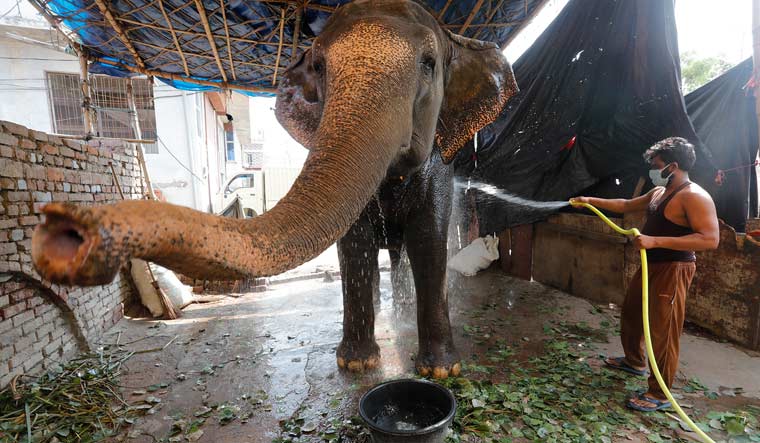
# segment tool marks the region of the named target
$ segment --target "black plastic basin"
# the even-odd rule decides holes
[[[392,442],[405,443],[419,442],[432,443],[444,442],[448,428],[452,423],[456,410],[456,400],[449,390],[437,384],[425,380],[404,379],[386,382],[376,386],[362,396],[359,406],[360,414],[370,428],[373,443],[388,443]]]

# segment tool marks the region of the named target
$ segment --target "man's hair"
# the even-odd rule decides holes
[[[663,162],[667,164],[674,162],[678,163],[679,170],[689,171],[694,165],[696,158],[694,145],[687,140],[681,137],[668,137],[656,143],[647,150],[644,154],[644,159],[650,164],[655,157],[659,157]]]

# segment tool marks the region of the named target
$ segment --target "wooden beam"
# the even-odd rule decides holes
[[[221,89],[227,89],[266,93],[276,93],[276,89],[273,88],[261,87],[223,82],[215,82],[206,80],[202,80],[166,72],[141,68],[111,60],[97,57],[90,57],[91,60],[118,67],[129,71],[149,76],[157,77],[161,77],[173,80],[206,86],[210,86]]]
[[[195,0],[195,5],[201,19],[206,35],[209,44],[213,53],[215,59],[222,78],[225,83],[228,81],[226,73],[222,64],[210,26],[202,0]],[[95,0],[99,2],[103,0]]]
[[[136,28],[140,28],[142,27],[164,32],[168,32],[168,28],[151,24],[143,23],[122,17],[118,17],[118,21],[132,25]],[[249,39],[240,37],[230,36],[229,38],[231,41],[245,43],[253,45],[277,46],[277,43]],[[200,34],[196,32],[183,30],[174,28],[174,30],[177,34],[188,35],[195,37],[201,37],[205,38],[205,34]],[[310,46],[306,45],[299,45],[299,48],[304,49],[309,49]],[[220,35],[219,38],[223,38]]]
[[[272,86],[276,87],[277,82],[277,78],[281,57],[283,45],[283,41],[285,18],[285,8],[281,8],[281,13],[279,35],[279,42],[277,55],[275,63],[275,67],[273,75]]]
[[[167,26],[173,39],[174,44],[177,51],[180,56],[186,76],[190,76],[189,70],[185,56],[182,50],[170,19],[164,8],[163,4],[163,0],[156,0],[156,1],[167,24]]]
[[[229,29],[227,23],[227,21],[225,9],[224,0],[220,0],[220,4],[221,10],[224,26],[225,31],[229,63],[233,78],[234,81],[236,81],[236,75],[235,68],[232,57]]]
[[[474,6],[471,12],[467,18],[465,22],[459,30],[457,34],[463,35],[472,22],[482,6],[485,0],[478,0]]]
[[[333,7],[316,4],[307,3],[301,4],[301,2],[294,0],[256,0],[260,3],[265,3],[284,4],[292,6],[301,7],[309,9],[322,11],[331,13],[336,11],[339,7]]]
[[[93,137],[94,131],[94,127],[93,110],[91,102],[88,63],[86,58],[83,54],[79,56],[80,66],[80,85],[83,98],[82,103],[85,132],[85,138]]]
[[[297,56],[298,44],[299,38],[301,31],[301,27],[302,15],[303,9],[299,6],[296,11],[295,22],[293,30],[293,39],[291,53],[291,58],[290,63],[294,62]]]
[[[504,2],[504,0],[500,0],[497,4],[491,11],[487,16],[485,23],[486,24],[491,24],[492,20],[495,15],[500,9],[502,6]],[[482,32],[486,28],[481,26],[478,30],[473,36],[473,38],[477,39]]]
[[[131,54],[135,61],[138,67],[145,69],[146,67],[141,57],[125,32],[108,7],[104,0],[95,0],[96,5],[109,24],[116,33],[120,40],[125,46]]]
[[[444,16],[451,4],[453,0],[447,0],[446,4],[444,6],[439,13],[437,17],[439,22],[442,21]]]
[[[513,30],[506,41],[500,46],[503,51],[526,26],[532,22],[532,21],[548,3],[548,0],[537,0],[541,2],[534,8],[534,9],[531,13],[527,15],[523,21],[519,24],[517,28]]]

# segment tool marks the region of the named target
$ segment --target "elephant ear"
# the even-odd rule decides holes
[[[444,163],[450,163],[458,151],[463,146],[481,129],[495,120],[505,105],[508,99],[518,91],[512,68],[497,45],[460,36],[447,31],[451,54],[445,80],[444,97],[436,133],[436,141]]]

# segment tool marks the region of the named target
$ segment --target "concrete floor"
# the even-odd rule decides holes
[[[314,424],[336,417],[349,417],[357,414],[358,397],[370,386],[385,379],[412,374],[416,342],[415,306],[407,298],[394,301],[388,272],[382,272],[381,301],[377,310],[376,335],[382,354],[382,367],[375,372],[359,375],[338,371],[334,351],[341,338],[342,306],[340,281],[324,282],[319,279],[276,285],[266,292],[227,298],[217,303],[191,305],[183,311],[183,318],[171,321],[155,321],[125,318],[111,331],[104,341],[112,343],[116,340],[134,350],[158,349],[169,343],[164,350],[137,354],[129,361],[121,380],[125,397],[132,402],[152,396],[160,401],[153,414],[140,418],[119,440],[143,443],[168,438],[172,425],[179,419],[190,421],[214,405],[228,404],[238,418],[222,426],[214,412],[201,428],[200,442],[269,442],[280,434],[280,421],[299,415]],[[488,305],[494,307],[491,316],[510,319],[509,326],[492,334],[521,345],[520,358],[540,352],[543,322],[553,318],[571,322],[584,321],[597,328],[603,320],[614,324],[619,311],[609,307],[596,308],[586,301],[538,284],[515,280],[493,269],[472,278],[454,278],[450,285],[451,312],[455,341],[464,359],[475,358],[484,351],[462,330],[472,309]],[[715,406],[749,403],[760,405],[760,356],[752,355],[734,346],[687,334],[683,341],[680,382],[696,377],[713,390],[740,387],[744,389],[743,397],[720,397]],[[614,336],[608,342],[598,344],[599,353],[617,355],[621,349]]]

